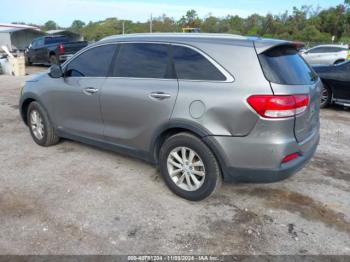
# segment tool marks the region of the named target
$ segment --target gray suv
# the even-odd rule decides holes
[[[22,91],[20,101],[20,112],[35,142],[43,147],[57,144],[60,138],[68,138],[133,156],[157,165],[168,187],[179,196],[195,201],[204,199],[216,190],[222,181],[239,181],[270,182],[284,179],[302,168],[314,154],[319,141],[319,115],[321,83],[316,75],[298,54],[296,45],[291,42],[253,38],[230,35],[200,34],[138,34],[108,37],[82,50],[61,66],[53,65],[48,72],[38,75],[27,81]]]

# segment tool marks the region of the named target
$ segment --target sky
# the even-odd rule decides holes
[[[292,10],[293,6],[311,5],[316,8],[317,7],[325,8],[343,3],[343,0],[218,0],[214,1],[204,0],[195,0],[191,1],[185,0],[150,0],[146,1],[138,0],[14,0],[1,0],[0,7],[0,23],[22,22],[38,24],[43,24],[49,20],[55,20],[60,26],[67,27],[77,18],[85,22],[102,20],[109,17],[116,17],[120,19],[124,19],[143,22],[148,20],[151,14],[155,17],[165,14],[178,20],[188,9],[195,9],[201,18],[211,14],[215,16],[238,15],[242,17],[246,17],[254,13],[264,15],[268,13],[279,14],[287,10]]]

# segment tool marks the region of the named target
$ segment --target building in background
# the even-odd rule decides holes
[[[64,35],[68,37],[72,41],[83,41],[83,36],[79,34],[66,30],[52,30],[45,32],[36,27],[32,26],[17,24],[6,24],[0,23],[0,46],[5,45],[11,51],[24,51],[30,44],[35,38],[46,35]]]

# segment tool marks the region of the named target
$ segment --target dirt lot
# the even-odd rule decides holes
[[[350,111],[339,108],[322,110],[321,144],[312,162],[295,176],[285,181],[273,184],[225,184],[216,196],[199,203],[191,203],[173,195],[166,187],[155,168],[140,161],[71,141],[62,141],[59,145],[48,148],[39,147],[33,142],[27,129],[20,120],[17,103],[21,84],[27,77],[0,76],[0,254],[155,254],[350,254]],[[42,68],[30,68],[30,73],[47,69]]]

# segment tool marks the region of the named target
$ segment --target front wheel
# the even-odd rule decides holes
[[[31,66],[32,64],[31,60],[30,59],[28,55],[25,60],[26,65]]]
[[[159,160],[160,171],[168,187],[176,194],[188,200],[195,201],[203,200],[213,194],[219,187],[221,183],[221,174],[218,162],[209,148],[197,137],[188,133],[179,133],[167,139],[160,149]]]
[[[45,146],[50,146],[59,143],[59,137],[55,133],[55,131],[44,108],[37,102],[33,102],[28,106],[27,117],[27,121],[30,131],[31,135],[33,139],[38,145]]]

